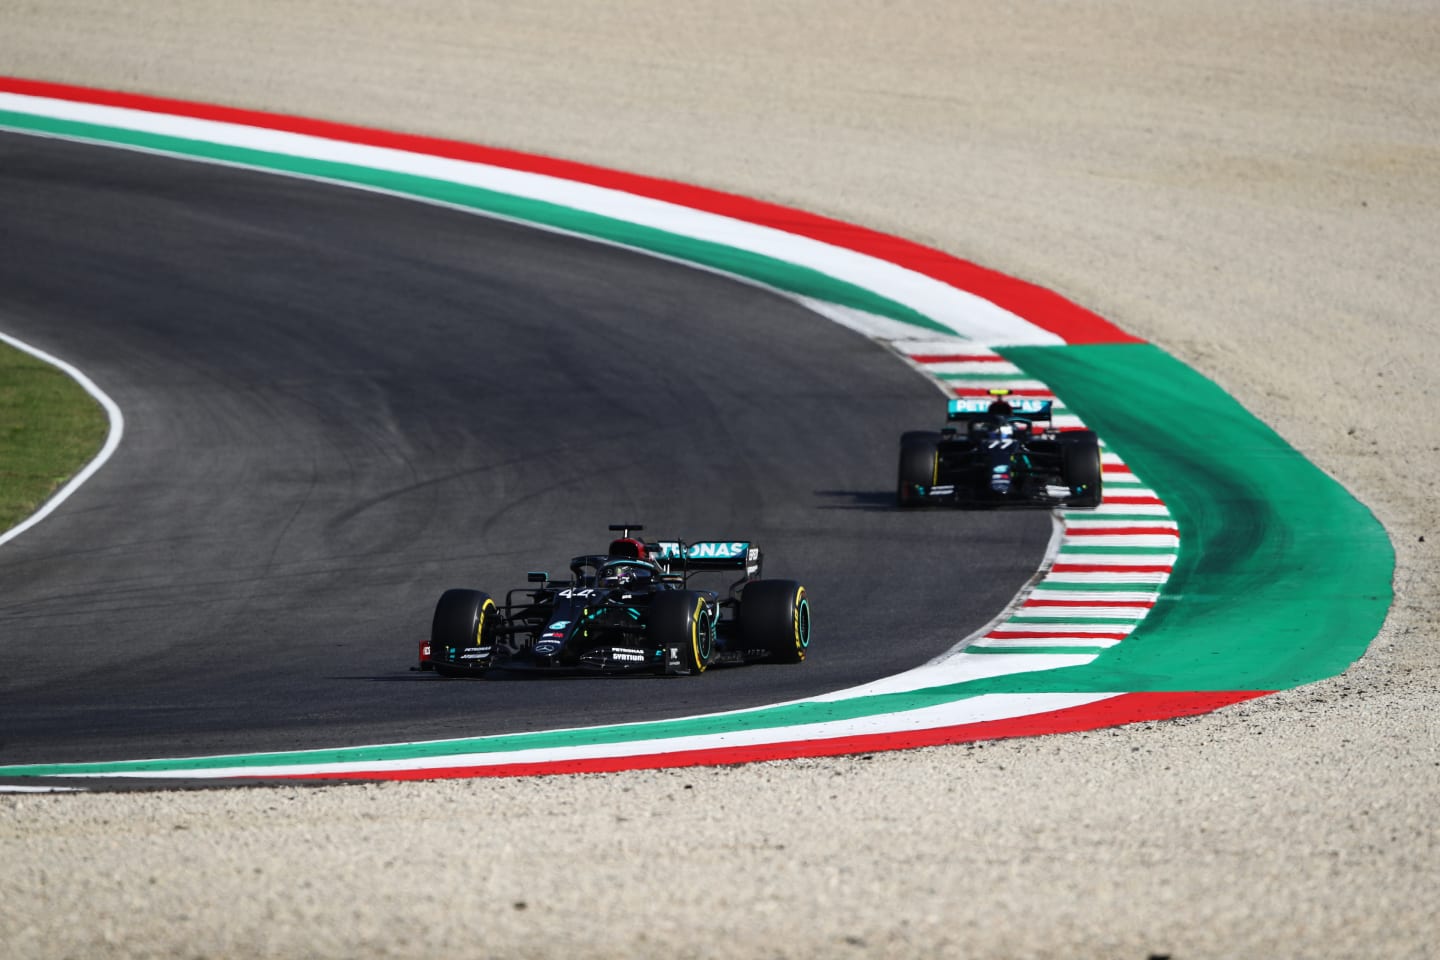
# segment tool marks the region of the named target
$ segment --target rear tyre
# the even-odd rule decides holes
[[[703,594],[687,591],[663,591],[654,595],[650,602],[647,617],[647,639],[665,652],[657,672],[665,673],[676,672],[672,662],[678,658],[680,672],[698,676],[708,668],[716,646],[716,626],[712,612]]]
[[[1103,499],[1103,479],[1098,438],[1092,431],[1077,431],[1070,434],[1061,434],[1063,479],[1072,492],[1066,505],[1078,508],[1093,508],[1099,506]]]
[[[758,580],[747,585],[742,593],[738,614],[742,638],[747,649],[761,648],[767,651],[769,662],[798,663],[805,659],[810,641],[810,608],[805,588],[794,580]]]
[[[432,621],[431,636],[431,661],[436,672],[442,676],[481,675],[488,668],[493,657],[495,631],[499,621],[499,612],[493,599],[484,592],[466,589],[452,589],[444,592],[437,604]],[[460,659],[467,652],[484,654],[480,658]]]
[[[937,483],[939,433],[930,431],[909,431],[902,436],[897,481],[897,502],[900,507],[907,508],[917,506],[924,502],[923,490],[927,490]]]

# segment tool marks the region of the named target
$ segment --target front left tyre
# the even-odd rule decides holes
[[[444,592],[437,604],[432,621],[431,636],[431,659],[435,672],[443,676],[470,676],[483,675],[493,659],[495,631],[499,621],[498,609],[492,597],[481,591],[466,589],[451,589]]]
[[[897,504],[903,508],[916,507],[924,502],[926,492],[937,483],[939,433],[931,431],[909,431],[902,435],[899,458],[897,484]]]
[[[680,672],[698,676],[708,668],[716,647],[716,625],[713,613],[703,594],[687,591],[662,591],[654,596],[648,607],[646,639],[664,652],[658,671],[662,673]]]

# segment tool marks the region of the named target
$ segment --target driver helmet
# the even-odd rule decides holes
[[[1003,399],[997,399],[990,404],[987,411],[991,416],[1003,418],[1009,418],[1014,412],[1012,405],[1007,401]]]
[[[622,564],[612,568],[607,579],[614,586],[627,588],[637,586],[649,578],[649,571],[641,567],[628,564]]]

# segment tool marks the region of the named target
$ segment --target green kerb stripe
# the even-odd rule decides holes
[[[1045,382],[1063,387],[1068,405],[1161,494],[1180,529],[1184,546],[1153,611],[1123,643],[1104,651],[1088,666],[1006,677],[978,684],[988,691],[1175,691],[1284,689],[1336,675],[1358,658],[1378,631],[1391,602],[1393,552],[1385,532],[1369,510],[1211,382],[1149,343],[1048,348],[1006,348],[999,352]],[[1154,590],[1154,585],[1073,584],[1071,590]]]
[[[1125,592],[1148,591],[1153,592],[1161,588],[1161,584],[1144,581],[1106,582],[1096,582],[1081,580],[1066,580],[1055,575],[1052,575],[1034,587],[1038,593],[1048,590],[1108,592]]]

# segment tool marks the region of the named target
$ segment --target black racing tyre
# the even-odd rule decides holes
[[[713,614],[704,595],[696,592],[675,590],[658,592],[651,600],[646,618],[647,639],[668,652],[659,672],[669,672],[669,651],[673,649],[678,653],[682,672],[697,676],[708,668],[716,647],[716,626]]]
[[[811,623],[809,603],[805,588],[794,580],[760,580],[748,584],[741,595],[738,616],[742,637],[747,648],[762,648],[768,651],[770,662],[799,663],[806,658],[810,640]]]
[[[902,433],[901,442],[902,446],[911,441],[917,441],[938,442],[942,436],[938,431],[928,430],[913,430]]]
[[[899,460],[897,484],[897,502],[900,507],[914,507],[924,502],[924,497],[916,492],[916,487],[930,488],[937,482],[939,432],[929,431],[909,431],[902,435]]]
[[[1080,508],[1091,508],[1099,506],[1103,499],[1103,478],[1098,438],[1094,432],[1086,430],[1061,434],[1062,470],[1065,484],[1070,487],[1072,494],[1067,505]]]
[[[465,648],[488,647],[493,651],[495,631],[501,617],[492,596],[480,591],[467,589],[451,589],[444,592],[437,604],[432,621],[431,634],[431,660],[436,672],[443,676],[483,674],[489,661],[461,661],[460,657]]]

